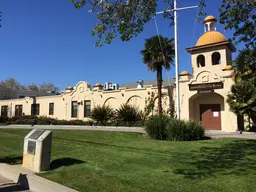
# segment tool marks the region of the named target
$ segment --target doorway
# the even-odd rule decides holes
[[[219,104],[200,104],[200,120],[202,123],[203,128],[207,130],[221,130],[221,105]]]

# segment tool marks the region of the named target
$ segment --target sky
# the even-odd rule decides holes
[[[152,80],[156,79],[156,73],[148,71],[146,66],[142,61],[142,57],[140,52],[144,47],[145,39],[157,34],[154,22],[153,20],[146,24],[143,33],[127,42],[123,42],[119,39],[115,39],[110,45],[106,44],[99,48],[94,46],[97,37],[91,35],[91,31],[97,22],[95,13],[88,13],[88,9],[84,8],[76,10],[69,0],[13,0],[11,1],[0,1],[0,11],[3,13],[0,31],[0,80],[13,77],[22,84],[27,85],[33,83],[39,84],[45,82],[51,82],[62,90],[69,86],[74,86],[80,81],[86,81],[93,85],[97,83],[103,84],[107,82],[122,84],[130,82],[135,82],[139,79],[148,80]],[[191,65],[190,54],[186,52],[185,48],[195,46],[197,40],[204,32],[202,23],[195,21],[197,9],[191,9],[189,10],[183,10],[178,12],[178,30],[179,72],[186,70],[191,72]],[[169,27],[169,23],[160,16],[156,18],[160,34],[170,38],[174,37],[174,27]],[[218,7],[221,5],[221,0],[206,0],[207,6],[205,9],[207,15],[214,15],[217,19],[219,15]],[[201,0],[178,0],[178,7],[197,5]],[[217,22],[217,31],[221,32],[228,38],[232,36],[232,31],[224,31],[223,26]],[[175,76],[175,66],[169,71],[163,73],[163,78],[167,79]],[[157,11],[161,11],[166,8],[160,5]],[[233,59],[236,55],[237,54],[233,54]]]

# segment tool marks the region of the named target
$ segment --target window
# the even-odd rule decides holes
[[[22,105],[15,105],[15,116],[22,116]]]
[[[200,67],[205,67],[205,57],[203,55],[199,55],[197,58],[197,66]]]
[[[7,117],[8,115],[8,106],[2,106],[1,109],[1,116],[3,117]]]
[[[49,103],[49,115],[54,115],[54,103]]]
[[[40,104],[32,104],[31,107],[31,115],[39,115],[40,108]]]
[[[71,117],[75,118],[76,116],[77,118],[77,114],[78,106],[77,101],[72,101],[72,105],[71,108],[72,106],[71,111]]]
[[[221,56],[219,52],[214,52],[212,55],[212,65],[216,65],[221,64]]]
[[[84,117],[89,117],[91,112],[91,101],[87,100],[85,101],[84,102]]]

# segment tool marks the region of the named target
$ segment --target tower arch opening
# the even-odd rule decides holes
[[[197,64],[198,68],[201,67],[205,67],[205,56],[204,55],[201,55],[197,56]]]
[[[221,64],[221,56],[219,52],[214,52],[211,57],[212,61],[212,65],[217,65]]]

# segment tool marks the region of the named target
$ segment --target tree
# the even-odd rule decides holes
[[[229,29],[234,30],[233,36],[233,40],[236,40],[237,43],[243,42],[247,48],[252,47],[256,47],[256,1],[254,0],[222,0],[222,4],[219,10],[220,12],[220,23],[224,24],[226,30]]]
[[[28,86],[28,90],[32,91],[39,92],[39,90],[38,86],[33,83],[29,85]]]
[[[256,81],[256,47],[252,49],[248,49],[248,48],[241,51],[240,52],[235,61],[235,65],[236,71],[237,76],[240,76],[242,80],[253,79],[255,79]]]
[[[122,41],[127,41],[141,33],[144,29],[144,25],[152,19],[155,15],[157,6],[160,4],[165,4],[166,10],[173,10],[173,1],[169,0],[158,1],[156,0],[70,0],[71,4],[72,2],[76,8],[79,9],[82,7],[87,7],[89,12],[94,13],[92,12],[97,12],[97,22],[95,27],[92,31],[92,35],[97,35],[96,46],[102,46],[102,39],[104,39],[104,42],[108,44],[119,34]],[[167,11],[162,15],[166,18],[170,20],[170,26],[174,25],[173,24],[173,12]],[[200,0],[200,6],[202,7],[205,5],[204,0]],[[198,15],[202,15],[204,14],[201,8]]]
[[[158,97],[158,114],[162,114],[163,111],[162,106],[162,69],[164,68],[168,70],[170,69],[170,65],[175,63],[174,62],[174,57],[175,53],[173,39],[169,39],[166,37],[158,36],[154,36],[146,40],[144,50],[140,51],[143,56],[143,62],[148,65],[148,69],[154,72],[155,70],[157,73],[157,77]]]
[[[26,89],[26,87],[22,85],[16,80],[13,78],[9,78],[5,80],[0,82],[0,86],[1,85],[7,88],[14,90],[22,90]]]
[[[119,34],[123,41],[127,41],[142,32],[145,24],[151,20],[151,18],[155,16],[156,8],[159,4],[165,4],[166,10],[170,10],[173,9],[173,1],[169,0],[158,1],[156,0],[70,0],[78,10],[82,7],[87,7],[89,12],[96,12],[98,20],[95,27],[92,31],[92,36],[97,34],[98,38],[96,43],[97,47],[102,45],[101,41],[103,38],[105,43],[109,43]],[[235,39],[239,42],[244,42],[247,47],[256,45],[256,17],[255,12],[256,4],[256,0],[222,0],[222,4],[219,9],[220,13],[220,22],[225,25],[225,29],[234,29],[234,34],[233,39]],[[199,11],[198,18],[205,14],[202,8],[206,5],[204,0],[200,0],[199,5]],[[173,13],[167,11],[162,15],[166,18],[170,20],[170,26],[173,26]]]
[[[232,108],[234,112],[238,114],[239,113],[246,114],[248,117],[250,123],[250,118],[252,119],[255,124],[256,122],[256,109],[255,96],[256,90],[255,92],[256,86],[256,47],[252,49],[245,49],[241,51],[235,61],[235,80],[237,84],[233,85],[231,89],[231,95],[233,99],[228,100],[231,108]],[[240,108],[243,107],[247,110],[246,111],[245,113],[243,109]],[[240,99],[244,97],[244,100]]]
[[[227,101],[229,104],[231,110],[238,115],[248,115],[249,125],[250,127],[250,118],[255,116],[256,114],[256,89],[255,82],[251,79],[246,81],[244,80],[239,82],[233,85],[232,84],[231,91],[228,95],[228,97]]]
[[[46,93],[47,92],[56,92],[60,89],[51,83],[43,83],[39,85],[39,91],[42,92]]]

